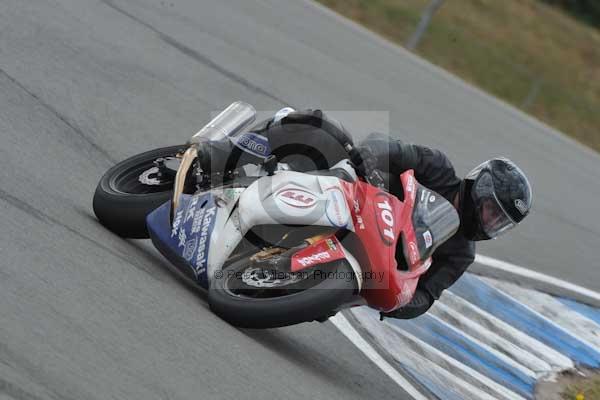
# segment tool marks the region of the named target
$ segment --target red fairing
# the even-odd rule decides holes
[[[412,224],[412,214],[417,188],[417,184],[412,169],[400,175],[406,197],[404,203],[392,195],[364,182],[342,183],[347,201],[351,210],[356,234],[362,243],[368,259],[370,266],[363,265],[364,288],[361,293],[371,307],[386,312],[396,309],[409,302],[413,295],[420,275],[426,271],[431,261],[421,262]],[[401,233],[410,271],[398,271],[395,257],[396,247]]]

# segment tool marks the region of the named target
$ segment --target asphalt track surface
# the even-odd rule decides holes
[[[593,289],[600,289],[600,272],[596,255],[600,234],[597,200],[600,195],[600,157],[433,67],[305,1],[83,0],[28,1],[2,0],[0,8],[0,397],[20,399],[283,398],[403,398],[403,393],[330,324],[311,323],[291,328],[258,332],[234,329],[210,313],[203,298],[173,277],[165,268],[166,263],[146,241],[124,241],[102,228],[93,217],[91,198],[98,179],[114,162],[147,149],[183,142],[207,120],[209,113],[240,99],[252,103],[258,110],[273,110],[285,105],[329,109],[390,111],[391,132],[409,141],[423,143],[446,150],[461,174],[474,164],[496,154],[507,154],[521,165],[531,177],[536,196],[534,215],[510,237],[479,247],[482,253],[544,272]]]

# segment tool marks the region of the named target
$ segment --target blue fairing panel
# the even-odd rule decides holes
[[[150,236],[156,248],[183,273],[197,281],[202,287],[208,288],[207,264],[210,245],[210,239],[215,223],[217,206],[211,193],[202,193],[195,195],[181,195],[180,204],[174,218],[173,227],[169,222],[169,217],[171,202],[167,202],[155,210],[147,216],[147,225]]]

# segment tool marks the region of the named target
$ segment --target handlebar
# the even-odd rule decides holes
[[[361,153],[353,146],[349,143],[345,143],[344,148],[348,154],[358,173],[371,185],[381,188],[384,186],[384,180],[380,171],[376,167],[376,162],[370,158],[365,159]]]

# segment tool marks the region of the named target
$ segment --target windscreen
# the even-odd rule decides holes
[[[453,205],[442,196],[435,192],[419,184],[412,217],[412,221],[416,236],[418,248],[422,261],[427,258],[443,243],[456,233],[460,225],[460,220],[457,212]]]

